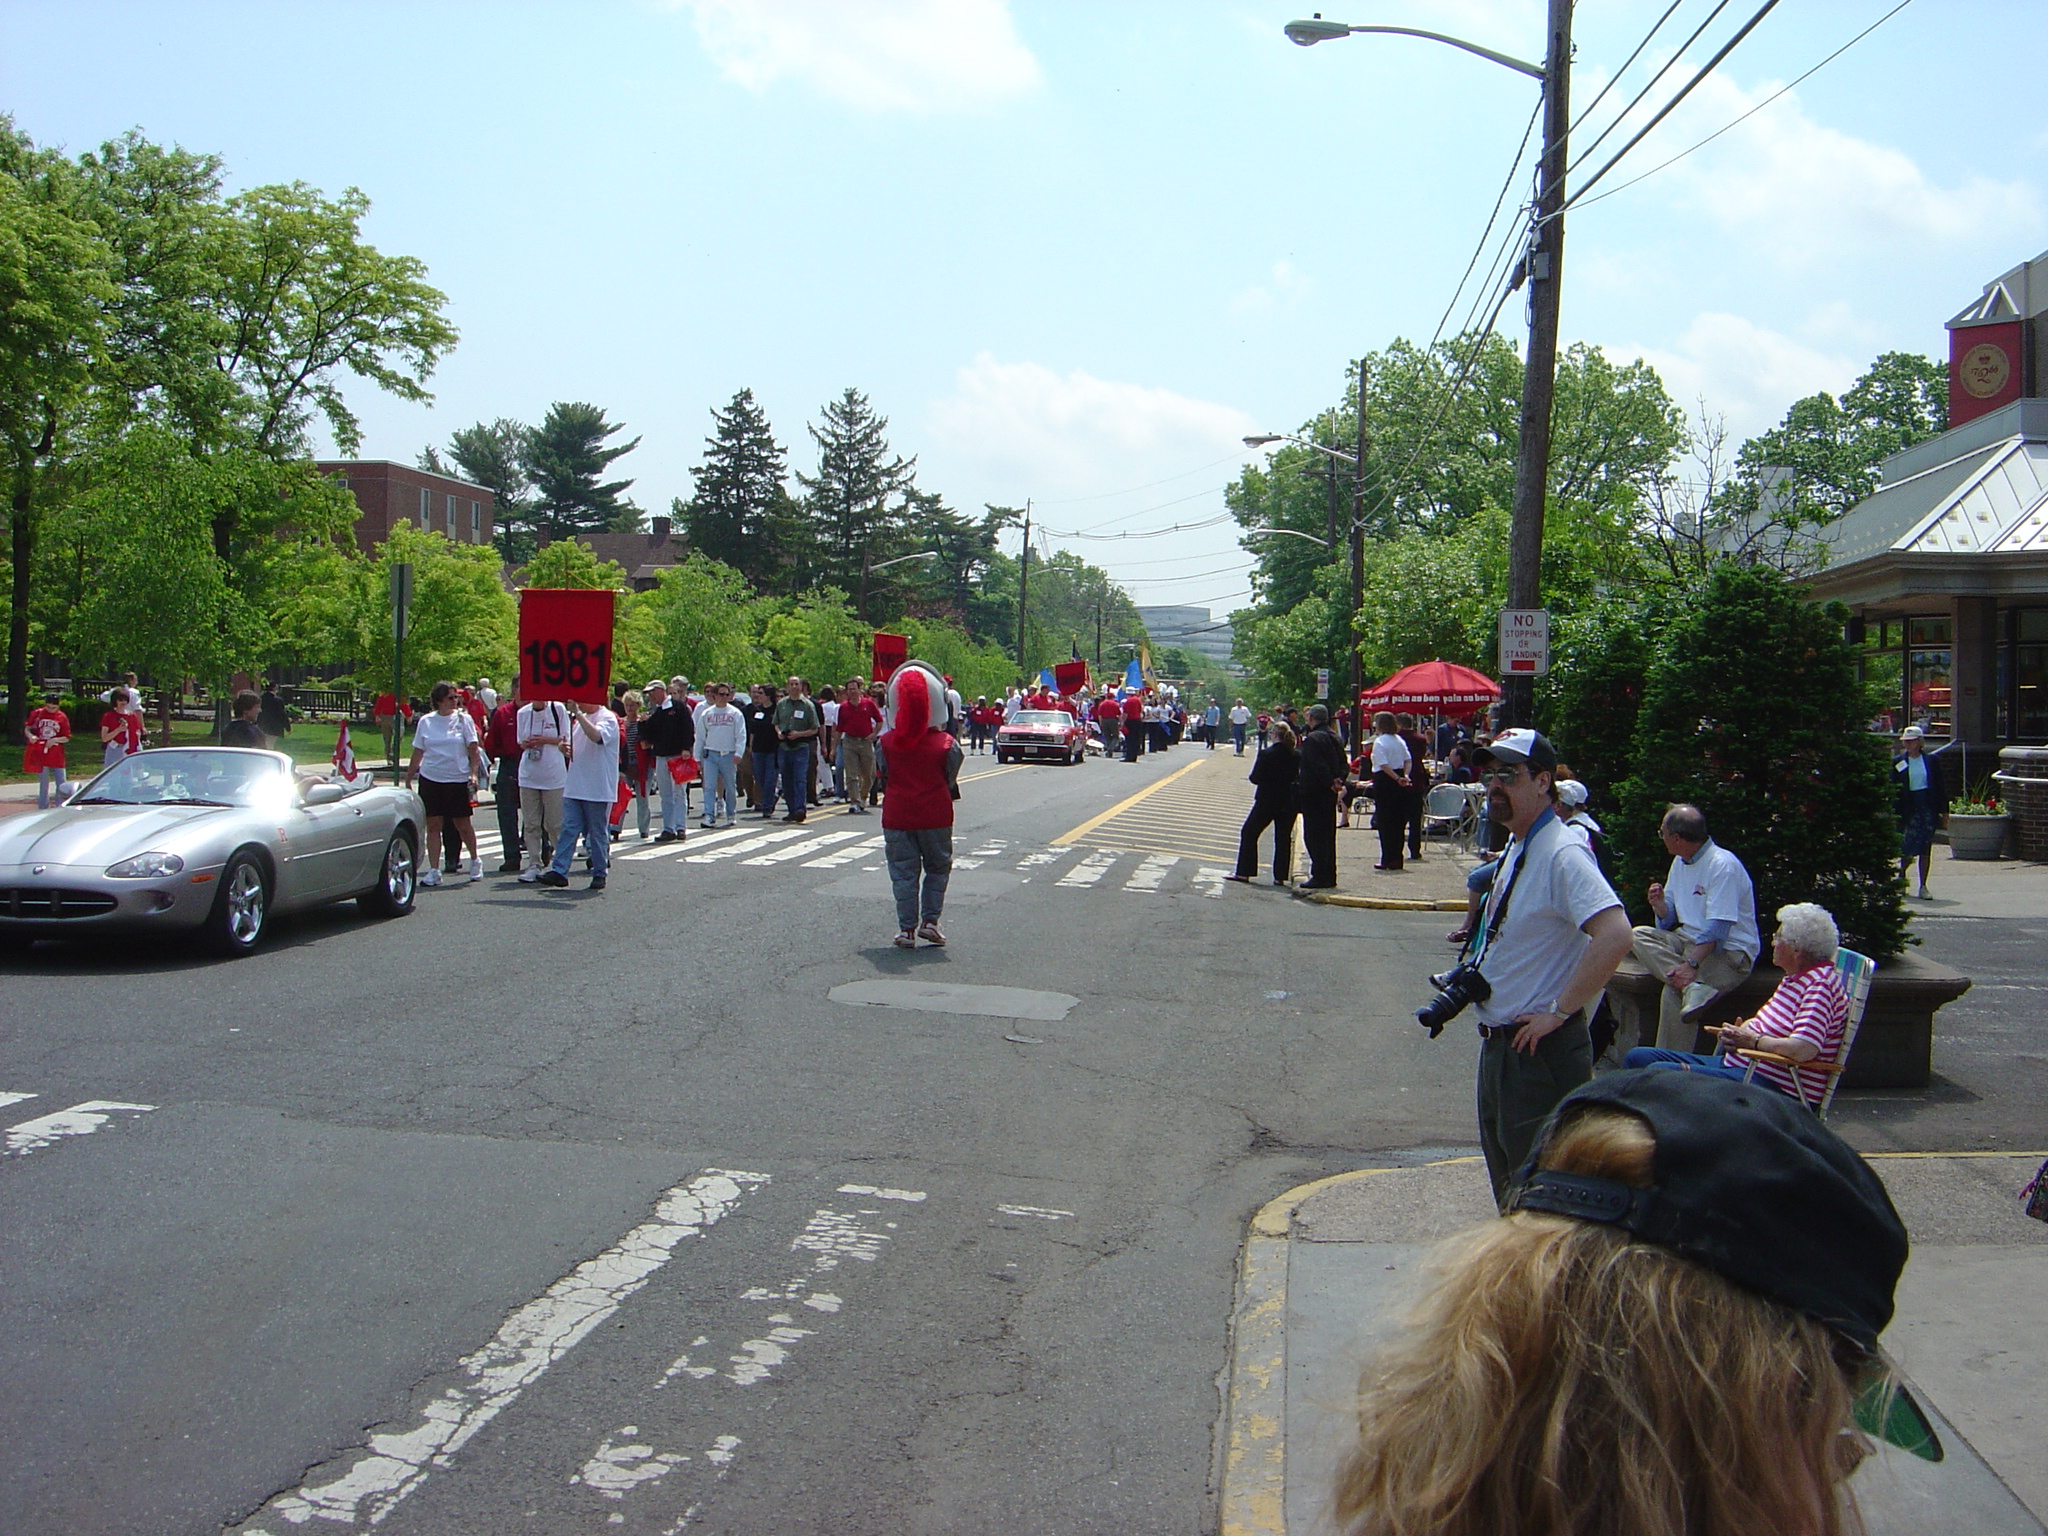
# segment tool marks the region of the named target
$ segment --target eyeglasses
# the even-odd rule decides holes
[[[1478,780],[1483,783],[1506,785],[1517,781],[1523,770],[1524,765],[1517,764],[1503,767],[1483,768],[1478,771]]]

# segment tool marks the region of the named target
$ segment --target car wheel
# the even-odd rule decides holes
[[[392,833],[381,863],[378,884],[357,896],[359,907],[368,915],[385,919],[405,916],[414,909],[418,874],[417,847],[414,835],[409,828],[401,826]]]
[[[270,883],[262,862],[253,854],[244,850],[231,857],[221,875],[219,892],[207,923],[207,936],[212,946],[223,955],[237,957],[252,952],[260,943],[267,930],[270,907]]]

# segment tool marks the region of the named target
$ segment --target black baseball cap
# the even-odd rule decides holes
[[[1476,766],[1495,759],[1508,764],[1528,763],[1532,771],[1554,771],[1557,763],[1555,750],[1547,738],[1531,728],[1517,728],[1498,734],[1490,744],[1476,748],[1471,757]]]
[[[1894,1292],[1908,1254],[1908,1236],[1884,1186],[1869,1165],[1802,1105],[1766,1086],[1676,1070],[1649,1068],[1603,1075],[1571,1092],[1559,1104],[1509,1195],[1508,1207],[1618,1225],[1643,1240],[1672,1250],[1733,1282],[1825,1324],[1871,1353],[1894,1313]],[[1656,1142],[1650,1188],[1536,1166],[1545,1145],[1576,1116],[1597,1107],[1632,1113],[1647,1123]],[[1931,1423],[1905,1389],[1878,1380],[1859,1399],[1856,1418],[1865,1430],[1931,1461],[1944,1455]]]

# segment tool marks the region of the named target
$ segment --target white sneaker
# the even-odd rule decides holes
[[[531,884],[537,882],[540,871],[536,868],[529,868],[521,871],[518,877],[519,882]]]
[[[422,887],[433,888],[442,885],[442,875],[440,869],[430,867],[420,873],[417,883]]]
[[[472,858],[469,863],[468,870],[468,880],[473,883],[481,880],[484,874],[481,858]]]

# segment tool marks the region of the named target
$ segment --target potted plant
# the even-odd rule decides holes
[[[2001,855],[2010,818],[1988,779],[1949,803],[1947,828],[1952,858],[1996,861]]]

